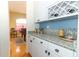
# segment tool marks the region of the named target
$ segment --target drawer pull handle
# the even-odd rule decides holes
[[[32,43],[32,40],[29,41]]]
[[[35,40],[35,38],[32,39]]]
[[[50,55],[50,52],[48,52],[48,55]]]
[[[54,51],[58,53],[60,51],[58,49],[54,49],[56,50]]]
[[[45,50],[45,53],[47,53],[47,50]]]

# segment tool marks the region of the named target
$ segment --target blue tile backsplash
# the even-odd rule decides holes
[[[77,29],[78,16],[76,15],[68,17],[67,17],[54,20],[53,20],[42,22],[39,23],[40,27],[41,28],[42,28],[46,29],[48,25],[50,29],[57,29],[64,28],[62,29],[71,28],[76,28]],[[61,21],[61,19],[62,19],[62,20]]]

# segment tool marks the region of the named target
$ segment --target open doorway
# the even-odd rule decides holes
[[[27,32],[26,23],[26,19],[24,18],[18,18],[20,19],[16,19],[16,29],[17,33],[20,32],[21,34],[21,36],[24,40],[26,43],[26,30]],[[18,33],[17,37],[19,35]]]
[[[9,21],[10,25],[9,23],[10,27],[10,56],[13,57],[26,57],[24,56],[28,57],[29,56],[27,51],[28,51],[27,45],[26,42],[26,37],[27,33],[26,35],[27,30],[26,25],[27,25],[26,22],[26,1],[10,1],[8,2],[9,6],[9,12],[10,20]]]

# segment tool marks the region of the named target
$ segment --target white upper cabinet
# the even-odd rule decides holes
[[[62,16],[70,14],[77,12],[78,12],[79,6],[78,8],[79,2],[77,1],[63,1],[61,2],[60,2],[57,4],[53,6],[48,7],[48,17],[49,19],[52,18],[60,16]]]
[[[52,19],[53,20],[53,19],[57,19],[61,17],[62,18],[63,16],[66,16],[67,17],[67,14],[69,16],[69,15],[72,15],[76,13],[79,11],[79,7],[78,6],[79,6],[79,2],[78,1],[59,1],[59,2],[55,2],[54,4],[52,1],[50,1],[48,2],[48,1],[44,1],[44,2],[43,1],[37,1],[37,2],[36,1],[34,5],[35,7],[34,7],[34,18],[35,18],[35,22],[42,22],[42,21],[48,21]],[[51,3],[50,3],[51,2]]]
[[[48,13],[47,5],[46,1],[35,1],[34,4],[34,14],[35,22],[43,21],[47,20],[48,16],[47,12]]]

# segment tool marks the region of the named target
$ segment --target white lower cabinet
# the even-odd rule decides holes
[[[38,43],[39,47],[38,45],[39,51],[38,49],[39,53],[39,57],[47,57],[47,51],[46,53],[47,49],[47,42],[43,40],[39,39],[38,38]]]
[[[33,43],[32,50],[32,57],[39,57],[39,50],[38,45],[34,44]]]
[[[35,57],[47,57],[47,54],[45,52],[46,49],[47,51],[46,42],[41,40],[41,39],[34,37],[35,38],[32,45],[32,56]]]
[[[36,38],[38,37],[30,36],[28,40],[29,51],[33,58],[34,57],[73,57],[74,56],[74,52],[73,51],[62,47],[52,43],[46,41],[42,39]]]
[[[32,54],[32,37],[30,36],[28,36],[28,40],[27,41],[29,53]]]
[[[74,52],[73,51],[62,47],[51,43],[49,42],[48,46],[49,44],[50,47],[49,48],[57,55],[61,57],[73,57],[74,56]]]

